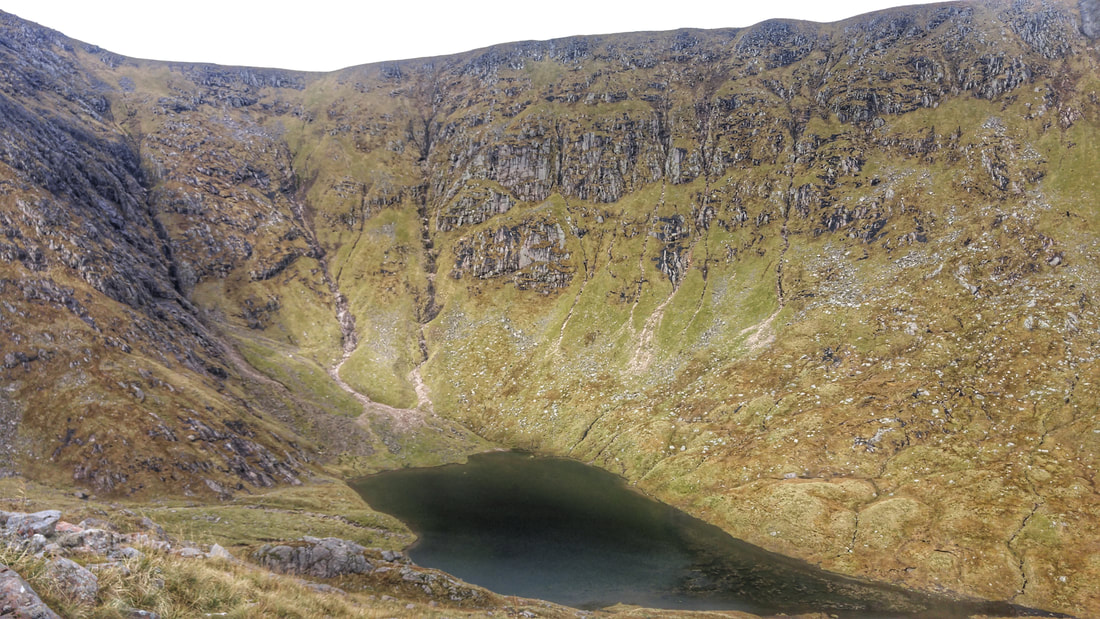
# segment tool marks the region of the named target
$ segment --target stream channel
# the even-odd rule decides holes
[[[738,610],[761,614],[823,612],[849,618],[1007,616],[1061,616],[1001,602],[959,602],[879,583],[861,581],[822,571],[804,562],[771,553],[729,536],[720,529],[639,493],[608,472],[567,459],[536,457],[520,452],[497,452],[472,456],[467,464],[390,471],[354,481],[352,485],[374,509],[393,515],[407,524],[420,538],[407,552],[418,565],[439,569],[501,594],[542,599],[578,608],[595,609],[621,603],[657,608],[692,610]]]

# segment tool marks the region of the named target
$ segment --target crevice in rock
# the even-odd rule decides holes
[[[597,240],[594,247],[591,264],[584,247],[583,235],[579,234],[575,223],[570,221],[571,228],[581,247],[583,266],[585,270],[584,277],[580,287],[572,302],[559,331],[559,337],[557,343],[557,350],[561,348],[567,326],[571,320],[576,307],[579,303],[589,282],[594,278],[598,270],[598,264],[599,248],[606,233],[601,229],[597,234]],[[616,229],[612,228],[607,252],[609,265],[611,260],[611,251],[615,241]],[[566,198],[566,208],[569,212],[569,204]]]
[[[1041,501],[1033,504],[1031,509],[1011,536],[1006,542],[1006,546],[1009,552],[1017,561],[1017,567],[1020,573],[1021,583],[1019,588],[1009,600],[1014,601],[1020,597],[1026,595],[1027,587],[1029,583],[1025,563],[1025,559],[1024,555],[1016,550],[1013,545],[1016,540],[1031,519],[1041,506]]]
[[[857,510],[855,512],[852,535],[849,543],[848,552],[851,553],[856,553],[856,543],[858,535],[859,527],[860,512]]]
[[[700,202],[699,211],[695,216],[696,230],[696,240],[688,250],[689,266],[693,261],[694,251],[698,243],[698,229],[702,228],[702,242],[704,253],[703,261],[700,271],[703,282],[697,303],[691,319],[687,321],[680,334],[681,339],[686,335],[688,330],[695,322],[706,301],[706,296],[709,290],[709,280],[708,275],[710,260],[709,240],[710,236],[710,220],[709,216],[710,210],[710,176],[707,172]]]
[[[594,418],[592,420],[584,430],[579,438],[567,452],[571,453],[584,442],[590,432],[597,422],[605,415],[601,413]]]
[[[665,181],[662,181],[660,196],[653,208],[647,215],[644,221],[644,236],[638,262],[638,279],[634,282],[636,286],[634,291],[630,313],[625,325],[630,331],[633,336],[637,333],[634,327],[634,315],[641,298],[646,279],[645,274],[645,259],[648,247],[650,236],[649,230],[651,222],[655,219],[659,210],[664,203],[666,186]]]
[[[375,402],[366,395],[356,390],[341,377],[340,370],[356,350],[359,344],[355,316],[350,310],[346,296],[342,293],[336,280],[331,276],[325,252],[317,240],[314,227],[306,212],[306,206],[302,200],[295,199],[291,202],[293,215],[304,232],[304,236],[314,257],[318,262],[320,274],[332,297],[336,319],[340,327],[342,344],[342,354],[334,365],[327,368],[327,373],[339,388],[347,393],[360,403],[366,416],[387,415],[392,419],[398,430],[406,430],[424,422],[422,415],[417,411],[396,408]]]
[[[360,200],[360,213],[358,219],[358,230],[355,239],[352,243],[352,247],[348,253],[349,258],[355,255],[358,246],[363,236],[365,226],[365,222],[368,216],[366,204],[367,185],[361,185]],[[344,261],[340,266],[335,276],[335,280],[338,284],[342,278],[342,272],[348,261]]]
[[[780,232],[783,245],[777,260],[776,275],[776,292],[779,310],[783,309],[785,305],[785,293],[783,285],[783,264],[786,254],[790,247],[790,241],[788,233],[788,229],[790,208],[783,209],[783,221]],[[790,190],[786,194],[790,196]]]
[[[656,307],[652,313],[647,317],[637,341],[634,354],[626,367],[629,373],[637,375],[645,371],[653,360],[652,348],[656,332],[664,318],[665,309],[675,297],[678,287],[674,284],[672,289],[662,303]]]
[[[436,318],[443,309],[437,304],[435,282],[438,270],[437,254],[431,232],[432,215],[429,211],[429,197],[430,187],[428,167],[426,160],[430,153],[426,152],[421,167],[423,182],[416,195],[417,215],[420,226],[419,238],[424,261],[424,275],[426,282],[423,299],[415,299],[419,304],[416,310],[417,333],[420,358],[408,378],[413,382],[418,408],[429,413],[435,409],[428,388],[422,377],[422,368],[429,358],[430,353],[425,334],[425,326]]]

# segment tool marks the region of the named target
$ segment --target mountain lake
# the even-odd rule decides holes
[[[542,599],[581,609],[596,609],[620,603],[656,608],[692,610],[737,610],[761,614],[823,612],[850,618],[923,617],[966,617],[977,613],[1004,616],[1059,616],[1002,602],[962,602],[825,572],[804,562],[769,552],[732,537],[716,527],[645,496],[609,472],[568,459],[537,457],[521,452],[496,452],[472,456],[466,464],[390,471],[353,481],[352,485],[373,508],[399,518],[419,536],[407,553],[416,564],[441,570],[500,594]]]

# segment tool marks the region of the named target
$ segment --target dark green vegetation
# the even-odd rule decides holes
[[[617,35],[504,45],[445,58],[377,64],[322,75],[127,59],[8,16],[0,19],[0,469],[51,486],[142,502],[166,495],[205,503],[298,483],[308,498],[316,473],[354,475],[397,466],[455,461],[492,443],[592,462],[742,539],[847,574],[1083,615],[1100,614],[1100,532],[1097,332],[1100,83],[1097,52],[1073,3],[1031,1],[932,5],[881,12],[834,24],[769,22],[746,29]]]

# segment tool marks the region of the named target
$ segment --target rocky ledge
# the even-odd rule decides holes
[[[375,585],[396,591],[404,597],[426,596],[451,602],[479,606],[491,601],[486,590],[465,583],[445,573],[416,566],[401,552],[365,548],[353,542],[337,538],[324,538],[304,537],[296,542],[264,545],[253,554],[253,559],[262,566],[281,573],[329,579],[352,575],[365,575]],[[323,584],[318,586],[329,592],[333,587]]]
[[[65,521],[58,509],[29,513],[0,511],[0,555],[10,557],[35,557],[35,575],[23,574],[0,562],[0,618],[48,619],[61,616],[40,597],[28,580],[43,584],[69,607],[89,610],[103,602],[98,574],[115,569],[127,577],[146,553],[171,554],[183,559],[220,560],[244,564],[219,544],[205,545],[171,539],[162,527],[143,517],[136,532],[121,533],[110,523],[92,518],[76,524]],[[415,566],[402,552],[365,547],[345,539],[304,537],[299,540],[263,545],[250,556],[261,567],[284,574],[308,578],[299,582],[320,593],[346,595],[346,590],[390,592],[384,599],[426,599],[430,601],[479,608],[493,606],[493,594],[460,581],[444,573]],[[132,607],[122,616],[156,618],[158,613]],[[318,578],[329,582],[311,582]]]
[[[0,547],[35,556],[45,562],[45,575],[70,602],[78,606],[94,607],[99,593],[98,572],[108,569],[121,570],[125,576],[129,570],[127,562],[141,558],[148,551],[172,552],[182,557],[233,559],[227,551],[216,544],[205,550],[192,543],[173,543],[161,527],[147,518],[140,522],[144,530],[131,533],[118,533],[110,523],[96,519],[86,519],[75,525],[63,520],[59,510],[46,510],[33,513],[0,511]],[[0,617],[44,619],[59,616],[42,601],[32,587],[14,570],[0,563]],[[158,617],[156,613],[130,608],[129,617]]]

